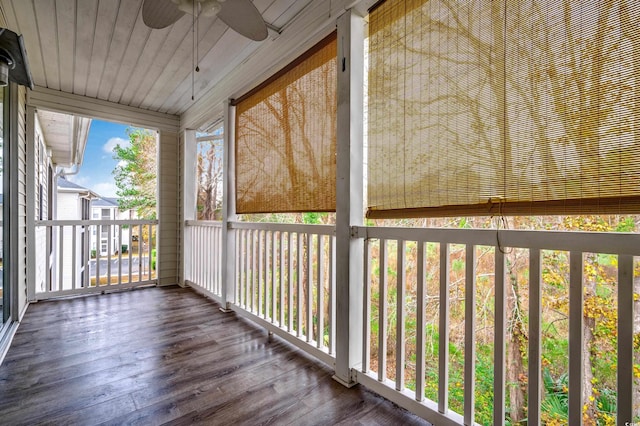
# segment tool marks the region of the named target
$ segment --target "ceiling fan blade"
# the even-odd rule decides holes
[[[154,29],[161,29],[170,26],[183,16],[185,13],[178,9],[177,5],[170,0],[144,0],[142,8],[142,16],[144,24],[147,26]]]
[[[267,38],[268,34],[267,27],[260,13],[251,0],[227,0],[221,3],[221,9],[217,16],[227,25],[232,29],[242,35],[250,39],[257,41],[261,41]]]

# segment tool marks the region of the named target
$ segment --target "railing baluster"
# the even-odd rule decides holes
[[[222,271],[223,267],[222,262],[222,230],[220,226],[215,229],[215,244],[214,248],[216,252],[217,265],[216,284],[216,295],[222,297],[222,285],[223,287],[222,278]]]
[[[528,390],[528,407],[527,412],[529,425],[540,425],[541,379],[541,332],[540,328],[541,320],[541,253],[539,249],[531,249],[529,252],[529,353]]]
[[[205,257],[206,256],[204,250],[199,250],[196,257],[197,271],[196,276],[197,278],[196,280],[197,284],[206,288],[206,284],[203,265]],[[196,230],[196,241],[197,247],[202,247],[204,240],[203,235],[204,229],[200,228]]]
[[[632,255],[620,255],[618,261],[618,355],[617,382],[618,386],[617,393],[617,425],[630,424],[633,420],[633,387],[634,377],[633,366],[634,358],[633,354],[634,330],[634,259]]]
[[[56,287],[56,290],[64,290],[64,283],[63,279],[64,267],[64,226],[59,226],[59,259],[58,263],[59,271],[59,280]]]
[[[123,243],[122,238],[122,225],[118,225],[118,260],[117,258],[118,264],[118,285],[122,285],[122,247]]]
[[[272,232],[271,267],[271,322],[275,324],[277,316],[277,288],[276,283],[277,277],[276,273],[277,269],[277,243],[276,232]]]
[[[258,231],[254,230],[251,234],[251,242],[252,246],[251,255],[252,260],[251,283],[251,312],[257,312],[258,310],[255,302],[257,291],[257,280],[258,276],[257,269],[257,245]]]
[[[494,314],[495,327],[494,336],[494,403],[493,412],[494,424],[501,424],[505,418],[505,344],[506,320],[505,299],[506,295],[505,290],[505,257],[502,247],[497,246],[494,248],[495,264],[494,287],[495,287]]]
[[[284,232],[280,232],[279,237],[279,289],[279,326],[283,328],[285,315],[284,308],[285,304],[284,285],[285,266],[284,261],[284,249],[285,251],[284,242],[286,241],[284,238]]]
[[[317,324],[316,339],[317,347],[320,348],[324,345],[324,275],[323,271],[324,267],[324,259],[323,236],[319,234],[317,236],[317,306]]]
[[[264,286],[263,290],[264,300],[263,315],[266,320],[269,316],[269,302],[268,293],[269,273],[269,242],[272,236],[270,231],[265,231],[264,261],[264,271],[263,276],[264,280],[263,285]]]
[[[335,266],[336,262],[335,249],[335,238],[332,234],[329,238],[329,246],[330,252],[329,257],[330,261],[329,282],[329,354],[335,354],[336,314],[336,308],[335,310],[336,301],[335,297],[336,293],[335,282],[336,284],[335,275]]]
[[[108,224],[107,233],[107,257],[106,255],[107,263],[107,286],[111,285],[111,253],[113,252],[112,241],[112,226]]]
[[[475,339],[476,317],[475,311],[476,297],[475,246],[471,244],[467,244],[465,254],[465,344],[464,357],[465,361],[464,366],[464,419],[465,425],[470,425],[474,423],[475,380]]]
[[[297,299],[296,297],[297,305],[297,314],[296,318],[297,322],[297,332],[296,334],[299,339],[302,335],[303,313],[303,266],[303,238],[304,234],[299,232],[297,235]]]
[[[387,334],[388,320],[387,286],[388,282],[387,273],[388,262],[387,255],[387,243],[385,239],[380,239],[380,244],[379,251],[380,255],[379,268],[379,286],[378,309],[379,318],[378,321],[378,380],[383,382],[386,378],[387,354]]]
[[[571,425],[582,425],[583,421],[582,416],[582,404],[583,360],[584,355],[582,352],[583,330],[583,253],[579,251],[570,251],[569,321],[569,412],[568,423]]]
[[[313,243],[313,233],[307,233],[307,263],[306,286],[307,290],[306,307],[307,316],[305,328],[306,334],[306,341],[311,342],[313,335]]]
[[[406,265],[406,242],[400,239],[397,244],[397,264],[396,312],[396,390],[401,391],[405,388],[405,379],[404,375],[405,361],[405,321],[406,311],[405,307]]]
[[[288,269],[287,280],[288,287],[287,300],[288,315],[287,326],[287,330],[292,333],[293,327],[293,309],[294,311],[293,302],[293,237],[293,233],[289,231],[288,236],[287,265]]]
[[[89,287],[90,277],[90,246],[91,226],[84,225],[83,228],[84,228],[83,245],[84,245],[82,258],[83,262],[83,276],[81,282],[81,287],[85,288]]]
[[[363,315],[363,346],[362,353],[363,357],[362,362],[362,371],[368,373],[370,369],[371,349],[371,276],[371,244],[369,239],[365,239],[363,251],[364,255],[364,267],[363,300],[364,304]]]
[[[263,292],[264,272],[265,268],[264,259],[264,252],[263,237],[266,238],[266,231],[259,231],[258,236],[258,249],[257,253],[258,259],[258,269],[257,273],[258,283],[258,291],[257,310],[256,314],[259,316],[263,316]]]
[[[128,284],[132,283],[133,255],[133,231],[134,227],[132,225],[130,226],[129,227],[129,246],[128,267]]]
[[[449,394],[448,390],[449,382],[449,341],[450,297],[449,293],[450,277],[449,273],[450,269],[450,257],[449,244],[445,243],[440,243],[439,294],[439,359],[438,408],[438,412],[443,413],[448,413],[448,398]]]
[[[245,297],[244,304],[244,308],[249,311],[251,310],[250,303],[250,277],[249,273],[250,269],[250,255],[251,245],[250,240],[252,232],[251,230],[247,230],[243,235],[244,245],[244,283]]]
[[[425,241],[417,241],[417,281],[416,286],[417,288],[416,295],[416,380],[415,400],[422,402],[424,400],[425,378],[425,343],[424,339],[425,333],[426,311],[425,306],[425,289],[426,285],[425,280]]]
[[[143,226],[141,223],[138,227],[138,257],[139,255],[138,262],[139,267],[138,274],[138,283],[142,282],[143,267],[144,263],[143,262],[144,245]]]
[[[217,228],[209,227],[203,227],[204,236],[206,241],[202,247],[204,248],[203,252],[207,253],[207,262],[208,267],[207,274],[207,289],[214,294],[218,294],[218,284],[217,280],[218,264],[218,250],[215,244],[216,238],[215,233]]]
[[[77,230],[76,225],[72,225],[72,256],[71,260],[72,260],[71,272],[72,270],[71,279],[71,287],[74,291],[76,289],[77,261]]]

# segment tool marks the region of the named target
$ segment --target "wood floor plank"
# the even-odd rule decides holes
[[[141,289],[110,294],[43,302],[30,305],[0,369],[0,424],[44,425],[77,424],[85,425],[160,424],[184,425],[199,424],[260,424],[264,425],[369,424],[428,424],[422,420],[359,386],[347,390],[332,379],[332,370],[280,339],[268,337],[267,332],[251,322],[220,311],[218,305],[189,289],[168,287]]]

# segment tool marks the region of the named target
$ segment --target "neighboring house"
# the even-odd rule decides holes
[[[77,221],[90,219],[90,208],[91,200],[99,197],[99,195],[89,189],[68,180],[63,176],[59,176],[57,180],[56,209],[55,219],[60,220],[70,220]],[[85,246],[85,241],[87,229],[82,226],[65,227],[61,235],[53,235],[53,241],[58,241],[62,240],[63,258],[62,264],[63,290],[67,287],[71,288],[74,258],[77,265],[86,264],[88,260],[82,247],[73,248],[74,231],[76,240],[81,242],[81,246]],[[82,282],[83,277],[77,271],[76,282]]]
[[[92,228],[90,244],[92,251],[100,247],[100,256],[114,255],[120,250],[124,251],[130,249],[130,228],[111,225],[111,236],[109,244],[109,226],[101,226],[99,244],[97,237],[97,227]],[[125,220],[136,219],[138,214],[133,210],[120,210],[117,198],[109,197],[101,197],[91,201],[91,220],[97,220],[101,221],[112,220]],[[134,237],[138,234],[134,228]]]
[[[56,220],[89,220],[91,200],[99,198],[99,195],[91,190],[68,180],[63,176],[59,176],[57,182],[57,203]]]
[[[106,256],[115,254],[119,249],[119,227],[114,225],[100,225],[92,228],[90,245],[93,254],[98,247],[101,256]],[[113,198],[104,197],[92,200],[91,207],[91,220],[110,221],[118,219],[119,215],[117,199]],[[100,232],[99,245],[97,240],[98,227]],[[128,241],[128,233],[126,240],[123,234],[123,241]],[[109,242],[109,234],[111,238]]]

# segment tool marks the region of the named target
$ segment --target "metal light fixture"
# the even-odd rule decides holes
[[[33,83],[22,36],[18,35],[14,32],[4,28],[0,28],[0,86],[6,86],[10,82],[14,82],[20,85],[26,86],[33,89]]]
[[[202,13],[203,16],[211,18],[217,16],[221,9],[221,3],[225,0],[172,0],[173,3],[177,5],[179,10],[192,15]]]

